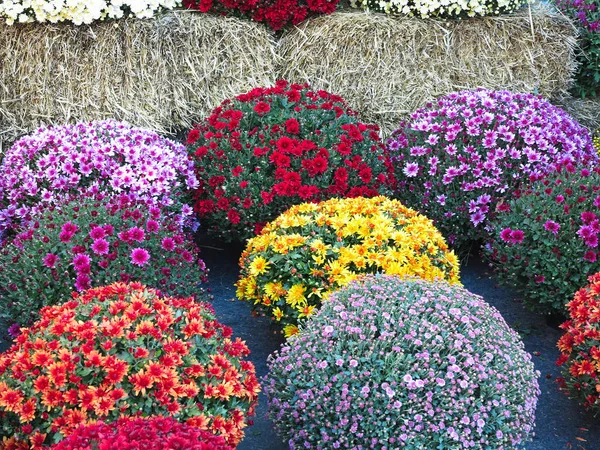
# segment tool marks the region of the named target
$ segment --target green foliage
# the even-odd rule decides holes
[[[600,95],[600,0],[557,0],[557,5],[567,16],[572,17],[580,29],[579,44],[581,50],[578,54],[579,69],[575,77],[576,84],[573,90],[576,95],[583,98],[590,97],[596,97]]]
[[[197,283],[205,279],[204,264],[198,257],[198,249],[180,231],[177,223],[161,215],[161,209],[123,198],[110,200],[97,197],[75,197],[56,206],[45,208],[32,218],[32,226],[22,230],[0,250],[0,317],[9,324],[29,325],[37,318],[40,308],[68,300],[74,292],[119,281],[138,281],[167,293],[185,296],[202,295],[202,290],[197,288]]]
[[[600,232],[600,171],[583,169],[579,172],[570,172],[565,170],[534,183],[528,191],[521,193],[520,197],[504,204],[490,224],[490,238],[483,250],[501,282],[518,290],[524,295],[524,302],[532,309],[545,313],[567,313],[566,304],[580,287],[584,285],[589,274],[600,271],[600,254],[598,247],[598,239]]]
[[[581,52],[578,53],[578,57],[579,67],[575,77],[576,83],[574,90],[575,95],[583,98],[600,96],[600,34],[595,32],[594,33],[583,30],[580,39]]]

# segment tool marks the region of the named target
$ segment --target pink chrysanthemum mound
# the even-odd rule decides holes
[[[301,327],[299,334],[269,358],[270,371],[263,385],[269,401],[269,414],[279,432],[292,448],[350,449],[367,448],[457,449],[461,448],[502,449],[514,448],[529,440],[532,433],[539,390],[533,364],[518,335],[505,322],[499,312],[459,285],[392,276],[369,275],[332,294],[319,312]]]
[[[567,304],[572,298],[573,294],[585,284],[589,275],[600,271],[600,167],[592,170],[585,168],[578,170],[561,170],[533,183],[527,190],[519,193],[518,197],[504,204],[489,225],[489,237],[483,251],[495,273],[496,277],[503,283],[522,293],[524,302],[538,312],[563,314],[567,312]]]
[[[18,227],[16,237],[8,239],[0,252],[0,318],[8,325],[16,324],[27,326],[35,320],[41,307],[68,300],[74,292],[119,281],[139,281],[169,294],[202,297],[204,293],[198,283],[207,281],[205,264],[199,257],[199,249],[172,218],[165,215],[161,208],[132,200],[127,196],[105,198],[100,195],[75,196],[55,206],[48,206],[32,216],[31,227]]]
[[[31,212],[35,212],[40,204],[52,204],[63,199],[66,194],[81,193],[85,191],[112,194],[132,194],[135,199],[147,201],[154,205],[170,208],[176,213],[186,217],[192,214],[191,208],[183,205],[185,192],[198,186],[193,165],[182,145],[163,138],[151,131],[132,127],[124,123],[109,120],[42,128],[18,140],[6,153],[0,165],[0,231],[27,220]]]

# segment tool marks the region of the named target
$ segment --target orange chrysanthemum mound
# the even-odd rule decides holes
[[[591,283],[577,292],[574,298],[568,305],[570,319],[561,326],[566,332],[559,340],[558,345],[561,355],[557,362],[563,369],[563,378],[558,379],[562,391],[579,400],[585,408],[600,414],[600,272],[588,278]]]
[[[0,356],[0,436],[6,442],[21,442],[33,447],[54,442],[62,436],[69,436],[77,427],[98,421],[111,422],[123,416],[173,416],[179,421],[223,437],[227,443],[234,446],[242,439],[247,417],[254,414],[259,387],[253,364],[242,359],[250,353],[243,340],[231,338],[231,329],[218,323],[210,305],[196,302],[191,298],[165,297],[139,283],[116,283],[109,286],[84,291],[67,303],[42,309],[39,320],[30,328],[24,330],[10,350]]]

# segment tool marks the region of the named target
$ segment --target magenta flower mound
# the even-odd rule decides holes
[[[533,363],[517,333],[510,328],[496,309],[460,286],[411,278],[403,279],[394,276],[370,275],[332,294],[320,311],[302,326],[298,335],[268,358],[269,372],[263,385],[269,402],[269,414],[277,430],[293,449],[313,448],[332,449],[380,448],[449,449],[475,448],[484,449],[512,449],[529,440],[532,435],[539,388]]]
[[[183,197],[187,190],[198,188],[198,181],[184,146],[163,138],[151,131],[132,127],[124,123],[109,120],[71,125],[41,128],[30,135],[19,139],[6,153],[0,165],[0,230],[27,222],[31,212],[35,213],[42,204],[54,204],[62,199],[66,193],[77,194],[87,191],[92,193],[101,191],[111,195],[125,193],[158,206],[171,208],[178,214],[181,221],[190,216],[193,211],[183,205]],[[72,233],[65,232],[65,239]]]
[[[68,300],[74,291],[81,291],[119,281],[126,282],[137,281],[160,290],[165,294],[185,297],[196,296],[200,299],[204,294],[198,283],[207,281],[205,266],[193,241],[181,232],[178,222],[170,215],[166,215],[159,209],[148,206],[145,202],[133,201],[127,196],[115,198],[99,195],[74,197],[56,206],[48,206],[32,216],[32,227],[18,229],[15,237],[8,239],[0,250],[0,317],[8,325],[15,323],[26,327],[37,318],[38,311],[45,306]],[[68,242],[59,238],[65,233],[69,234]]]
[[[588,274],[600,272],[600,249],[598,245],[600,234],[600,168],[574,170],[565,168],[532,183],[530,188],[520,193],[519,197],[505,203],[505,208],[499,210],[489,224],[489,237],[483,250],[498,279],[503,283],[520,291],[529,307],[543,313],[567,313],[566,305],[578,289],[586,283]]]
[[[387,143],[397,179],[397,195],[407,206],[419,209],[432,219],[453,247],[462,251],[468,251],[472,243],[486,237],[485,228],[490,217],[521,187],[562,165],[596,164],[598,160],[589,132],[563,111],[538,96],[480,89],[450,94],[427,105],[413,114],[408,123],[403,123]]]

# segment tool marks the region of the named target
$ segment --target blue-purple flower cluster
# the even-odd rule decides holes
[[[554,170],[558,166],[597,163],[598,159],[589,132],[562,110],[536,95],[479,89],[451,94],[428,104],[414,113],[408,123],[403,123],[388,142],[398,180],[397,195],[410,207],[418,208],[431,218],[455,248],[463,248],[484,237],[484,229],[490,215],[524,183],[537,179]]]
[[[317,315],[305,324],[300,333],[269,358],[270,374],[266,377],[264,386],[269,402],[269,414],[280,434],[288,440],[291,448],[334,449],[387,448],[433,449],[493,448],[498,450],[513,448],[528,440],[532,433],[539,389],[533,364],[517,334],[507,325],[497,310],[488,305],[479,297],[458,286],[445,283],[378,275],[366,277],[333,294]]]

